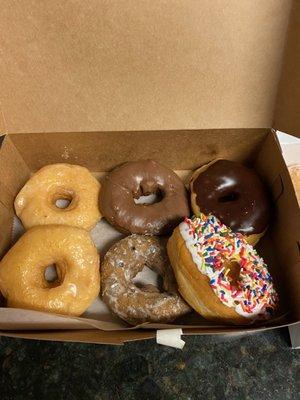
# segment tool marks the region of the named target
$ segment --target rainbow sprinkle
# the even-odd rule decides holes
[[[269,317],[277,307],[278,301],[278,296],[273,286],[272,278],[263,260],[252,246],[248,244],[244,236],[238,233],[233,233],[230,228],[221,223],[214,215],[206,216],[202,214],[198,217],[186,218],[180,225],[180,231],[193,258],[199,270],[209,278],[211,287],[222,303],[230,307],[234,307],[236,312],[246,317],[265,318]],[[240,271],[232,278],[230,268],[226,267],[230,262],[235,262],[239,264]]]

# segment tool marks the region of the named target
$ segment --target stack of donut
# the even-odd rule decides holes
[[[102,184],[84,167],[66,164],[57,164],[46,166],[34,174],[20,191],[15,200],[15,211],[27,231],[3,258],[0,264],[0,289],[9,307],[25,308],[77,316],[82,314],[99,294],[113,313],[133,325],[148,322],[170,322],[194,310],[206,318],[221,323],[247,324],[259,319],[269,319],[278,307],[278,297],[266,265],[253,247],[267,230],[270,217],[270,203],[266,189],[255,172],[238,163],[226,160],[215,160],[201,167],[194,172],[190,181],[190,200],[185,185],[175,172],[151,160],[144,160],[125,163],[104,176]],[[116,229],[126,236],[112,246],[105,255],[100,267],[100,258],[89,232],[103,217]],[[147,266],[161,276],[163,284],[159,288],[155,285],[137,283],[136,276]],[[57,278],[53,283],[45,279],[45,268],[55,263]],[[140,200],[149,195],[156,195],[156,202],[151,204]],[[58,200],[65,200],[68,204],[63,209],[58,205]],[[190,214],[190,205],[194,214]]]

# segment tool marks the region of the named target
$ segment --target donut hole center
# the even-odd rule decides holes
[[[240,198],[240,194],[236,192],[231,192],[227,194],[218,198],[218,202],[223,203],[233,202],[238,200]]]
[[[48,287],[55,287],[60,285],[61,283],[60,273],[57,264],[53,263],[45,267],[44,272],[44,278],[46,282]]]
[[[154,292],[159,293],[163,292],[163,280],[162,276],[157,273],[152,269],[147,266],[144,266],[142,270],[138,272],[136,276],[133,278],[133,282],[136,287],[143,291],[148,292]]]
[[[163,193],[162,192],[159,188],[152,192],[144,190],[141,186],[139,193],[138,193],[133,196],[135,204],[144,205],[151,205],[157,203],[161,201],[163,197]]]
[[[72,209],[74,204],[75,194],[71,191],[66,191],[62,190],[55,193],[52,199],[52,202],[55,208],[55,209],[64,211]]]
[[[72,201],[73,200],[68,199],[65,199],[61,198],[63,199],[58,199],[55,201],[55,205],[57,208],[64,209],[68,208]]]
[[[238,283],[241,267],[239,263],[235,260],[229,260],[225,265],[225,271],[227,274],[228,279],[231,285],[235,287],[238,287]]]

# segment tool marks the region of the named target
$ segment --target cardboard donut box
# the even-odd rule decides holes
[[[300,3],[277,0],[262,2],[258,0],[184,2],[176,0],[171,3],[155,1],[82,2],[78,1],[62,4],[58,1],[44,2],[29,0],[25,3],[8,0],[1,5],[1,86],[0,97],[1,101],[0,198],[0,249],[2,257],[12,244],[15,219],[13,205],[15,196],[33,172],[48,164],[64,162],[86,166],[100,179],[104,174],[123,162],[151,158],[179,172],[182,177],[188,177],[191,171],[215,158],[224,158],[240,162],[255,168],[269,190],[273,202],[272,219],[268,231],[258,245],[258,250],[268,264],[280,294],[281,308],[276,318],[266,323],[244,327],[216,325],[194,315],[171,324],[146,324],[133,328],[117,320],[93,315],[76,318],[26,310],[0,308],[0,335],[26,338],[116,344],[155,337],[157,329],[181,327],[185,334],[232,334],[271,329],[300,322],[300,212],[292,183],[274,129],[300,136]]]

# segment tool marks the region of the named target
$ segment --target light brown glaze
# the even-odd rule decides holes
[[[86,310],[98,295],[100,290],[99,255],[87,231],[75,227],[59,225],[34,226],[24,234],[2,259],[0,263],[0,288],[3,295],[6,299],[9,307],[29,309],[78,316]],[[58,278],[55,282],[48,282],[45,278],[45,268],[51,264],[55,264]]]

